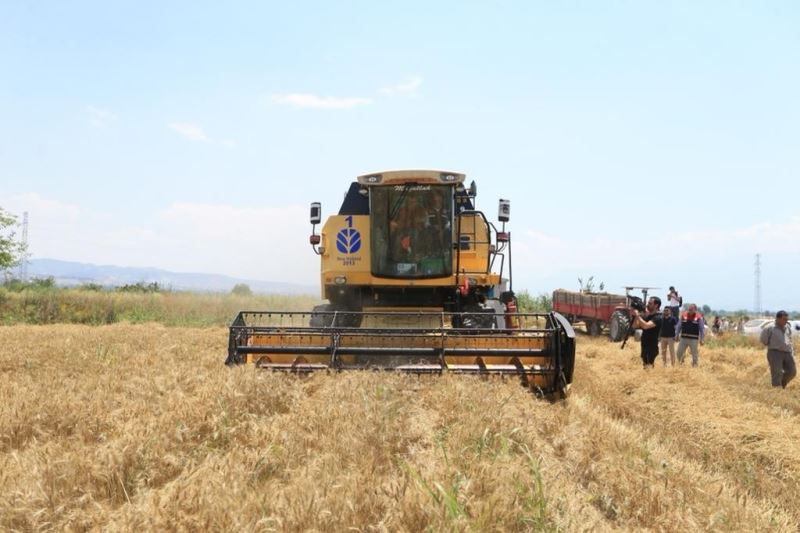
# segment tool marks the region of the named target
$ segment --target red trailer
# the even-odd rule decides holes
[[[553,310],[563,315],[571,322],[583,321],[589,334],[593,336],[599,335],[604,327],[608,329],[609,338],[614,342],[622,341],[626,336],[630,322],[630,311],[631,299],[636,298],[629,293],[635,289],[641,290],[643,303],[648,300],[648,292],[659,287],[626,286],[626,294],[622,295],[603,292],[577,292],[558,289],[553,292]]]
[[[577,292],[558,289],[553,292],[552,303],[553,310],[563,315],[571,322],[583,321],[589,334],[593,336],[599,335],[604,327],[608,328],[612,320],[612,315],[619,310],[627,310],[627,295],[612,294],[604,292]]]

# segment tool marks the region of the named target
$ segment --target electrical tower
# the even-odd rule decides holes
[[[28,277],[28,254],[27,250],[28,242],[28,213],[26,210],[23,214],[22,231],[22,241],[23,251],[21,255],[21,259],[19,272],[21,281],[27,281]]]
[[[755,281],[754,308],[754,310],[757,315],[761,315],[762,311],[761,300],[761,277],[760,258],[760,254],[756,254],[755,257],[754,273]]]

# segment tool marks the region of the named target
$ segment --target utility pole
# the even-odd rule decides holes
[[[761,296],[761,277],[760,258],[760,254],[756,254],[755,257],[754,273],[755,281],[754,308],[754,310],[757,315],[761,315],[762,311]]]
[[[21,281],[27,281],[28,275],[28,254],[27,250],[28,242],[28,212],[24,211],[23,215],[22,230],[22,241],[23,251],[21,257],[19,272]]]

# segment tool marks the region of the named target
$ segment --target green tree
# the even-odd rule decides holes
[[[0,272],[14,266],[22,259],[26,250],[24,245],[16,239],[16,235],[14,230],[17,225],[17,218],[0,207]]]
[[[552,310],[552,297],[544,293],[541,293],[537,296],[533,296],[526,290],[522,290],[516,294],[517,301],[520,312],[548,312]]]
[[[253,294],[251,289],[248,285],[243,283],[239,283],[232,288],[231,293],[238,296],[250,296]]]

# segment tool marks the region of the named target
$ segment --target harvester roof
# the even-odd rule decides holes
[[[463,183],[465,176],[464,174],[445,170],[394,170],[390,171],[383,171],[362,175],[357,178],[358,182],[364,185],[384,185],[394,183],[404,183],[409,182],[439,184],[444,184]]]

